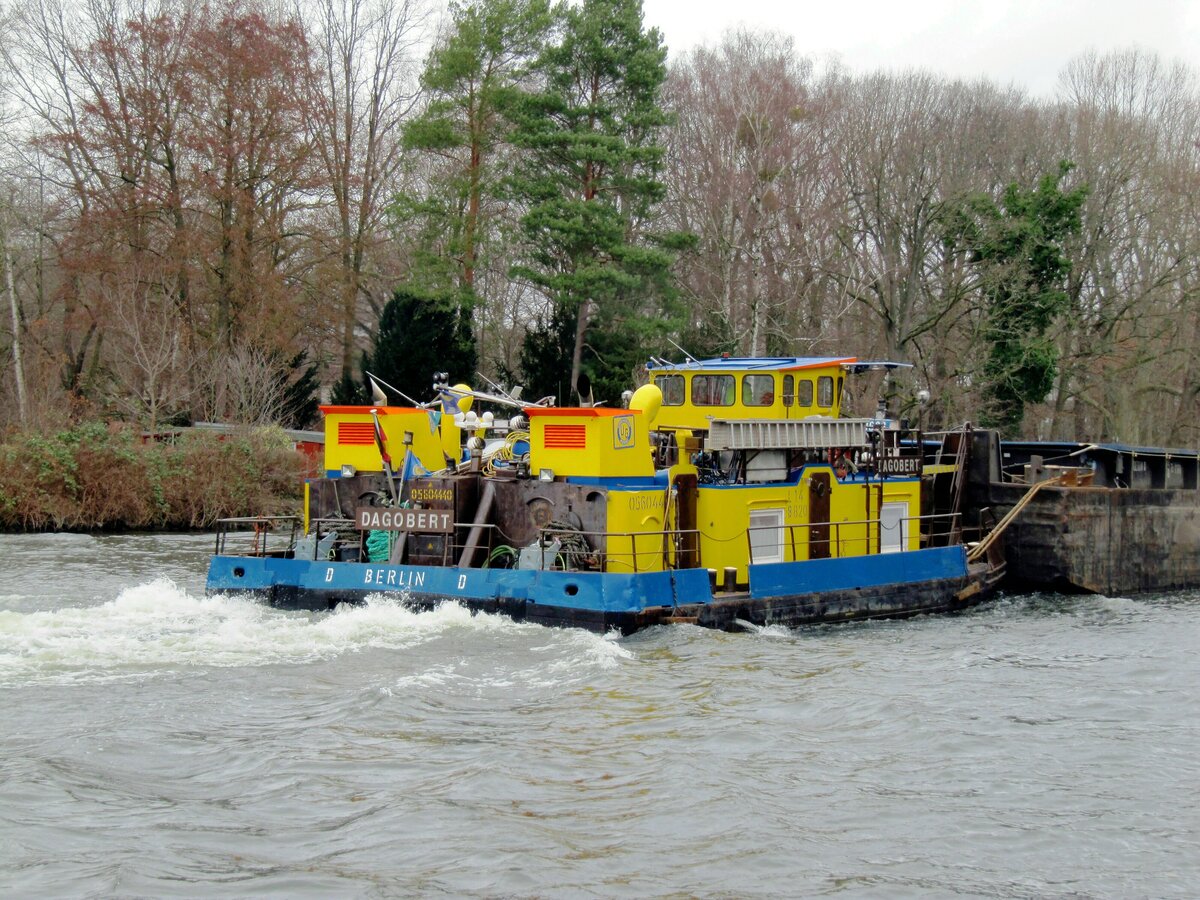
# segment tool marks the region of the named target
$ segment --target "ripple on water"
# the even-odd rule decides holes
[[[4,701],[0,734],[0,882],[10,895],[258,895],[749,896],[891,896],[1186,897],[1200,895],[1200,807],[1191,798],[1200,779],[1200,653],[1200,595],[1150,598],[1010,597],[962,615],[837,628],[753,629],[726,635],[688,626],[655,628],[626,639],[514,623],[449,605],[421,613],[380,597],[365,606],[318,614],[277,612],[238,598],[203,598],[186,577],[129,579],[112,590],[81,562],[50,595],[25,590],[10,576],[1,585],[0,684]],[[150,566],[156,549],[151,540],[111,544]],[[188,542],[166,571],[199,554]],[[45,554],[39,543],[20,550],[28,561]],[[95,542],[66,542],[90,554]]]

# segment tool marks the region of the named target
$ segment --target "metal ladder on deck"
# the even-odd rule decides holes
[[[958,439],[955,453],[954,470],[950,490],[950,500],[951,526],[949,541],[951,545],[959,543],[962,537],[961,511],[966,480],[965,474],[968,440],[970,434],[969,427],[965,427],[962,431],[953,433]],[[952,434],[947,434],[943,440],[938,462],[942,462],[942,454]]]

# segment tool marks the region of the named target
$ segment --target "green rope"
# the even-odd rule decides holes
[[[396,539],[397,532],[381,531],[370,531],[365,541],[369,562],[388,562]]]

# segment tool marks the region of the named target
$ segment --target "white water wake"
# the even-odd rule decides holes
[[[405,649],[454,632],[483,641],[518,634],[524,630],[537,636],[550,630],[490,615],[475,615],[462,606],[448,602],[431,611],[417,612],[392,599],[372,596],[364,606],[341,607],[330,613],[281,612],[241,597],[194,597],[166,577],[123,590],[117,598],[97,606],[63,608],[31,612],[0,611],[0,686],[140,679],[189,667],[227,667],[309,663],[371,648]],[[606,667],[631,654],[611,640],[582,632],[560,632],[552,642],[582,663]]]

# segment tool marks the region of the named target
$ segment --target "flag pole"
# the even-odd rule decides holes
[[[373,420],[375,440],[380,453],[386,476],[388,489],[393,502],[398,502],[398,498],[395,484],[390,456],[387,452],[383,432],[377,410],[371,409],[371,415]]]

